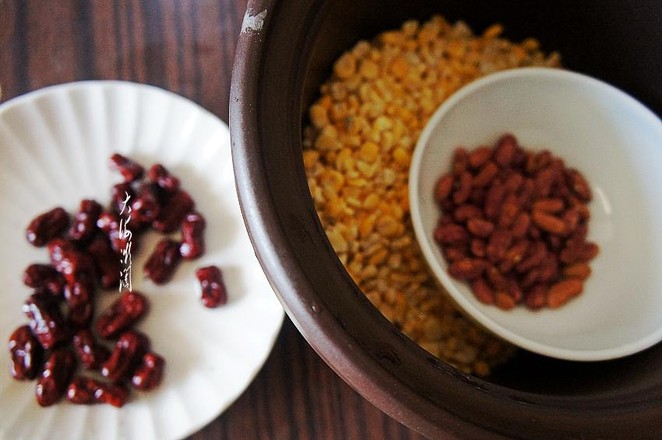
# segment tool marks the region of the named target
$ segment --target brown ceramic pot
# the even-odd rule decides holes
[[[547,50],[559,50],[568,68],[599,77],[633,94],[660,115],[662,110],[662,2],[658,0],[471,0],[358,0],[249,0],[235,60],[230,107],[233,158],[243,213],[256,253],[287,313],[310,344],[337,373],[367,399],[399,421],[431,438],[658,439],[662,437],[662,345],[621,360],[592,363],[563,362],[523,352],[487,380],[462,373],[425,352],[404,336],[377,312],[349,277],[329,243],[317,217],[304,175],[301,140],[307,109],[338,55],[360,38],[369,38],[410,18],[425,20],[433,13],[440,13],[450,20],[463,19],[477,32],[493,22],[501,22],[513,40],[535,35]]]

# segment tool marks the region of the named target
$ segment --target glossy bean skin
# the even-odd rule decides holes
[[[66,393],[67,387],[75,369],[76,361],[73,352],[66,348],[61,348],[52,352],[47,359],[41,375],[38,380],[36,387],[36,395],[37,401],[40,406],[48,406],[52,405],[61,399]]]
[[[9,339],[10,363],[10,373],[13,378],[17,380],[33,380],[41,370],[43,358],[43,348],[32,332],[28,325],[23,325],[14,330]]]

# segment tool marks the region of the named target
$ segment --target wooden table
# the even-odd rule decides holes
[[[0,0],[0,83],[3,101],[45,86],[72,81],[95,79],[120,79],[155,85],[170,90],[196,102],[227,122],[229,89],[234,52],[246,5],[245,0]],[[395,439],[410,440],[423,438],[388,417],[352,390],[319,358],[287,318],[273,351],[255,380],[235,403],[207,426],[191,436],[190,440],[217,439],[245,440],[256,439],[288,439],[334,440]]]

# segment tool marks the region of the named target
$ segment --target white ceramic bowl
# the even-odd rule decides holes
[[[557,358],[585,361],[602,360],[625,356],[647,348],[662,340],[662,234],[658,231],[662,222],[662,123],[658,117],[629,95],[599,80],[569,71],[543,68],[525,68],[496,73],[471,83],[449,98],[432,117],[418,140],[410,172],[410,199],[412,220],[420,246],[435,275],[455,301],[464,311],[492,332],[525,349]],[[593,271],[581,295],[560,308],[531,311],[523,306],[507,311],[478,302],[467,285],[448,276],[446,262],[433,238],[433,232],[441,213],[434,199],[435,182],[449,169],[452,151],[461,144],[470,148],[483,144],[492,144],[505,132],[513,133],[526,149],[547,149],[581,171],[589,181],[595,196],[590,206],[589,239],[600,245],[600,254],[590,263]]]

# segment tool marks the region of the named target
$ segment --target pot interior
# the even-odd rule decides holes
[[[385,370],[421,398],[458,414],[470,424],[483,424],[486,429],[508,434],[514,428],[483,413],[484,409],[462,397],[469,386],[481,396],[509,399],[503,410],[517,414],[523,403],[531,403],[534,416],[548,405],[571,411],[584,408],[623,408],[623,414],[635,408],[640,411],[638,418],[615,416],[613,423],[601,418],[603,425],[590,432],[606,434],[618,429],[624,434],[637,433],[637,426],[653,426],[662,396],[662,344],[641,353],[615,361],[582,363],[557,360],[522,351],[486,379],[472,378],[425,354],[387,322],[355,286],[332,250],[316,215],[303,170],[301,144],[302,127],[307,124],[307,109],[316,98],[337,57],[360,39],[369,39],[384,30],[398,28],[407,18],[424,21],[437,12],[451,22],[462,19],[477,33],[496,22],[503,24],[505,37],[518,41],[530,36],[540,40],[543,51],[560,51],[564,67],[598,77],[630,93],[658,114],[662,113],[662,35],[658,29],[662,19],[662,8],[658,0],[515,1],[497,0],[461,1],[344,0],[304,2],[292,1],[264,2],[275,7],[268,11],[268,32],[263,36],[258,75],[255,121],[259,128],[256,138],[261,146],[247,152],[248,174],[255,172],[262,180],[251,182],[267,190],[256,197],[272,209],[267,216],[252,213],[247,206],[255,201],[244,193],[242,202],[249,227],[269,235],[273,243],[267,252],[256,245],[259,256],[291,318],[314,348],[351,384],[366,394],[364,380],[347,378],[355,366],[344,368],[337,344],[328,349],[324,325],[334,325],[345,333],[343,342],[365,351],[372,362]],[[517,435],[541,435],[537,427],[519,427]],[[393,415],[396,405],[389,411],[382,395],[371,400]],[[586,424],[578,420],[567,424],[578,429]],[[550,439],[563,431],[545,431]],[[268,261],[277,255],[287,255],[278,262]],[[266,237],[253,233],[254,243]],[[435,416],[423,414],[423,418],[434,421]],[[456,397],[451,410],[447,400]],[[524,411],[520,418],[534,417]],[[419,427],[428,434],[437,431]],[[321,309],[326,317],[316,315]]]

